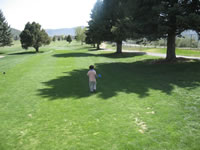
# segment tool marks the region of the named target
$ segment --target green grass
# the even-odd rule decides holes
[[[86,45],[82,46],[78,43],[74,42],[70,45],[65,42],[56,42],[41,48],[41,53],[35,54],[33,50],[29,51],[24,51],[20,48],[19,43],[10,48],[6,47],[0,49],[5,57],[0,60],[0,122],[0,150],[7,150],[13,149],[20,150],[43,150],[47,149],[70,150],[146,150],[200,150],[200,145],[200,69],[199,71],[200,62],[194,61],[186,63],[168,64],[152,64],[153,60],[158,58],[150,56],[134,54],[135,53],[117,55],[110,52],[98,51],[92,49]],[[97,84],[97,93],[93,94],[89,93],[87,73],[89,65],[94,64],[97,72],[102,74],[102,78],[98,79]],[[1,73],[5,71],[5,76]]]

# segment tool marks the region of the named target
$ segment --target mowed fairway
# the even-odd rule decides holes
[[[22,50],[18,44],[10,48],[0,48],[0,55],[6,56],[0,59],[0,150],[94,150],[200,150],[200,62],[194,61],[185,63],[169,64],[156,64],[151,62],[158,57],[148,56],[136,53],[129,53],[117,55],[110,52],[101,51],[97,51],[88,46],[82,46],[78,43],[74,42],[70,45],[65,42],[52,43],[51,45],[41,48],[41,53],[35,54],[34,50],[28,51]],[[88,78],[87,76],[88,66],[94,63],[96,71],[103,76],[97,80],[97,93],[91,94],[88,88]]]

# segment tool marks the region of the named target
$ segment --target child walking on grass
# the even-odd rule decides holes
[[[97,75],[95,69],[94,71],[94,67],[95,66],[91,65],[89,66],[89,70],[87,74],[89,78],[89,86],[90,92],[96,92],[96,81]]]

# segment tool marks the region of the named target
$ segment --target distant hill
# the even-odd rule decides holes
[[[70,35],[74,36],[75,34],[75,27],[73,28],[68,28],[54,29],[46,29],[46,33],[47,32],[49,36],[60,35]]]
[[[14,37],[18,36],[19,38],[19,36],[21,32],[22,31],[12,28],[11,29],[11,33],[13,36]]]
[[[198,35],[195,31],[191,30],[187,30],[181,33],[181,35],[185,37],[191,38],[191,37],[197,40],[198,39]]]

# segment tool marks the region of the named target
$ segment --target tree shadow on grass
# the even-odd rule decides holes
[[[89,48],[88,51],[105,51],[107,49],[101,48],[99,49],[95,48]]]
[[[147,53],[142,52],[138,52],[128,53],[126,52],[119,54],[111,52],[102,54],[87,53],[83,53],[78,52],[74,53],[65,53],[52,55],[55,57],[65,57],[63,58],[71,57],[91,57],[89,56],[96,57],[106,57],[115,59],[116,58],[125,58],[139,56],[145,55]]]
[[[107,99],[116,96],[118,92],[131,93],[135,93],[141,98],[149,96],[149,89],[157,90],[167,94],[171,94],[175,85],[182,88],[186,88],[189,90],[200,86],[200,69],[199,71],[200,62],[196,62],[176,64],[151,64],[152,60],[147,60],[143,61],[130,63],[116,62],[118,63],[101,63],[95,64],[97,73],[101,73],[103,77],[97,80],[97,94],[100,98]],[[66,75],[43,83],[48,88],[39,89],[38,93],[40,96],[49,98],[53,100],[72,97],[75,98],[81,98],[88,97],[92,95],[89,91],[88,86],[88,77],[86,76],[88,69],[82,69],[80,70],[75,70],[71,72],[66,72]]]
[[[31,54],[44,53],[43,51],[38,52],[32,51],[28,51],[30,52],[23,52],[11,53],[7,55],[27,55]]]
[[[88,51],[99,51],[103,49],[99,49],[99,50],[96,48],[89,48]]]

